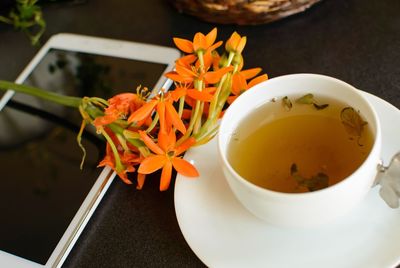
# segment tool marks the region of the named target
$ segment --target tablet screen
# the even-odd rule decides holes
[[[76,134],[81,122],[77,110],[63,107],[22,95],[16,94],[0,113],[0,161],[1,173],[0,202],[0,250],[10,253],[41,264],[45,264],[102,170],[96,167],[102,157],[105,143],[100,137],[90,132],[85,133],[83,143],[88,153],[83,170],[79,169],[82,153],[76,142]],[[52,49],[43,58],[26,80],[26,84],[65,94],[79,96],[95,96],[107,98],[118,92],[135,91],[138,85],[154,87],[167,65],[113,57]]]

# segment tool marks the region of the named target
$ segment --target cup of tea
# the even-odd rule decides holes
[[[256,216],[271,224],[279,226],[308,227],[330,222],[348,213],[360,203],[367,195],[374,183],[380,158],[381,144],[381,129],[379,119],[374,108],[360,92],[352,86],[335,78],[314,74],[294,74],[274,78],[259,84],[244,93],[228,108],[221,122],[218,139],[219,156],[224,174],[231,190],[244,207]]]

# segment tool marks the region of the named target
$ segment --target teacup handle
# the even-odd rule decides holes
[[[393,156],[388,166],[384,166],[383,164],[378,164],[378,171],[377,175],[375,179],[375,185],[379,184],[381,187],[379,193],[383,200],[392,208],[399,208],[400,190],[400,152]]]

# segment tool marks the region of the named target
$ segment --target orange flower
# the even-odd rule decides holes
[[[144,100],[140,98],[137,94],[129,93],[123,93],[117,95],[113,97],[108,100],[109,105],[104,112],[104,116],[98,117],[94,120],[93,124],[97,127],[105,125],[112,123],[118,119],[124,119],[132,112],[136,110],[144,104]]]
[[[186,53],[196,53],[201,50],[202,51],[213,50],[220,46],[222,43],[221,41],[214,44],[217,34],[217,28],[215,28],[212,30],[206,35],[200,32],[196,33],[192,42],[186,39],[178,38],[173,38],[173,40],[176,46],[182,51]]]
[[[165,74],[165,76],[169,78],[174,81],[185,84],[195,83],[193,82],[198,81],[202,81],[206,84],[214,84],[220,81],[223,75],[233,70],[233,66],[224,67],[215,71],[206,71],[201,68],[192,68],[192,66],[184,64],[180,64],[178,61],[176,65],[176,70]]]
[[[240,54],[241,54],[245,46],[247,39],[244,35],[244,37],[242,37],[236,32],[235,31],[227,41],[225,45],[226,50],[229,52],[234,52]]]
[[[150,174],[162,168],[162,172],[160,182],[160,192],[168,189],[171,180],[172,168],[173,168],[179,173],[185,176],[192,177],[197,177],[199,174],[195,167],[191,164],[178,156],[195,144],[196,140],[192,137],[188,139],[179,146],[176,147],[176,137],[174,131],[170,131],[169,134],[160,131],[158,137],[158,145],[143,131],[139,131],[142,140],[154,154],[147,157],[142,161],[139,167],[138,172],[142,174]]]
[[[211,101],[213,97],[212,93],[216,92],[216,88],[214,87],[205,88],[201,91],[200,91],[196,89],[188,88],[185,86],[178,86],[171,92],[171,96],[176,102],[181,96],[186,96],[194,100],[198,100],[206,102],[210,102]]]
[[[139,164],[142,160],[139,153],[132,151],[124,151],[121,146],[118,140],[112,132],[108,130],[108,134],[112,139],[118,150],[118,155],[120,159],[122,166],[122,170],[117,170],[115,157],[109,143],[107,143],[106,150],[106,154],[102,161],[99,163],[98,167],[107,166],[116,171],[121,180],[127,184],[133,184],[127,177],[127,173],[132,172],[136,170],[134,166]]]
[[[172,99],[169,93],[165,93],[162,97],[158,96],[147,103],[130,115],[128,119],[128,123],[146,120],[146,118],[150,117],[155,108],[159,116],[160,124],[160,131],[168,132],[173,125],[177,129],[183,134],[187,131],[183,123],[175,109],[172,103]]]
[[[146,175],[145,174],[137,173],[137,187],[135,187],[139,190],[141,190],[143,187],[146,177]]]
[[[241,94],[253,86],[268,79],[268,77],[266,74],[256,77],[255,77],[261,70],[261,68],[252,68],[254,69],[250,69],[238,72],[235,73],[232,78],[232,92],[233,96],[228,97],[228,103],[230,104]],[[246,80],[252,79],[250,78],[253,78],[248,84]]]

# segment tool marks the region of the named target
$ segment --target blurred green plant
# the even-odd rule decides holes
[[[13,26],[17,30],[24,32],[29,38],[33,46],[34,45],[38,45],[41,37],[44,32],[46,27],[46,23],[44,19],[41,7],[37,4],[38,0],[16,0],[16,4],[14,8],[12,8],[7,16],[0,16],[0,22],[2,22]]]

